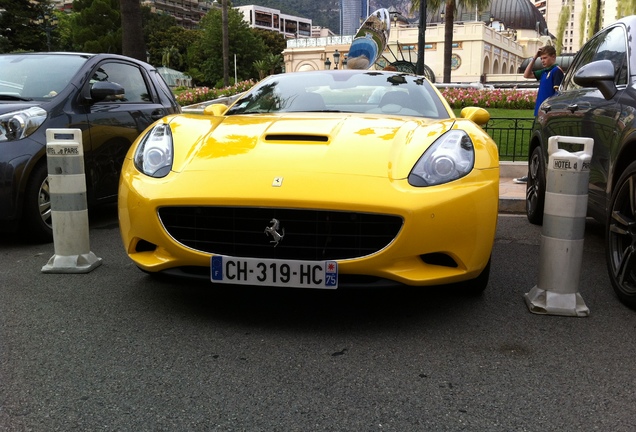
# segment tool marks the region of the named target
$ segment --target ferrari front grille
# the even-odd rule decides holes
[[[166,231],[178,242],[190,248],[209,253],[243,257],[307,260],[327,260],[348,259],[370,255],[383,249],[396,237],[404,221],[399,216],[352,212],[249,207],[207,207],[186,206],[182,207],[164,207],[159,209],[159,216]]]

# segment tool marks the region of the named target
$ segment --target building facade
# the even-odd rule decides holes
[[[360,25],[370,14],[369,7],[369,0],[340,0],[340,30],[339,28],[340,35],[355,35]]]
[[[543,15],[530,0],[492,0],[486,10],[464,9],[459,6],[454,20],[451,65],[451,83],[511,83],[519,86],[536,85],[536,81],[524,79],[520,68],[540,47],[554,44]],[[340,36],[312,38],[303,40],[289,40],[283,53],[286,72],[335,68],[346,68],[346,58],[354,36],[349,34]],[[393,64],[400,70],[415,70],[418,56],[418,41],[419,25],[406,19],[393,8],[388,10],[392,16],[388,45],[374,68],[381,68],[387,64]],[[435,82],[443,82],[445,33],[444,8],[438,10],[429,10],[426,19],[424,56],[425,74],[433,77]],[[425,71],[430,68],[430,74]]]
[[[255,28],[279,32],[288,38],[307,38],[312,37],[312,20],[291,15],[281,13],[280,10],[253,5],[241,6],[234,8],[243,13],[244,21],[248,23],[251,28]]]
[[[454,26],[451,81],[457,83],[526,81],[518,71],[524,60],[541,46],[549,43],[549,37],[538,36],[532,31],[517,31],[516,33],[501,31],[481,21],[466,21]],[[286,72],[336,68],[335,53],[338,60],[338,68],[346,68],[346,57],[354,36],[335,36],[301,40],[297,39],[288,40],[287,47],[283,52]],[[393,23],[391,29],[387,48],[375,67],[381,69],[385,64],[404,62],[416,65],[418,49],[418,26]],[[426,41],[424,62],[433,72],[436,82],[442,82],[443,75],[444,29],[443,23],[429,23],[426,29]]]
[[[534,2],[534,4],[544,17],[551,32],[556,38],[560,38],[562,42],[562,54],[576,53],[592,34],[594,18],[592,17],[594,9],[590,0],[539,0]],[[603,28],[619,19],[617,0],[604,0],[599,2],[599,14],[600,22],[598,28]],[[568,14],[566,23],[561,34],[559,27],[559,20],[562,12]]]
[[[186,0],[142,0],[141,4],[150,7],[152,13],[166,14],[173,16],[176,20],[178,25],[187,29],[192,29],[197,28],[200,20],[214,7],[220,7],[212,1]]]

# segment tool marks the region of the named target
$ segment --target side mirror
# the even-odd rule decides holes
[[[111,96],[123,95],[125,92],[124,88],[120,85],[115,83],[102,81],[98,81],[91,84],[90,95],[93,102],[103,101],[106,97]]]
[[[487,110],[477,107],[464,107],[460,113],[460,117],[470,120],[477,124],[481,126],[487,124],[490,119],[490,115]]]
[[[575,74],[573,79],[576,84],[585,87],[596,87],[602,94],[606,100],[610,99],[616,94],[617,90],[615,83],[616,73],[613,63],[609,60],[600,60],[582,66]]]
[[[221,116],[227,111],[228,107],[227,105],[223,104],[212,104],[206,107],[205,107],[203,112],[205,116],[206,115]]]

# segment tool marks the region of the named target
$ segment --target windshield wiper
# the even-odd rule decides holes
[[[26,98],[19,96],[7,94],[0,94],[0,100],[4,100],[21,101],[31,101],[34,99],[30,98]]]

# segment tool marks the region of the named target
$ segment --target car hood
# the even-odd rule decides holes
[[[44,105],[41,101],[28,102],[24,101],[0,101],[0,115],[3,114],[16,111],[23,109],[27,109],[31,107]]]
[[[328,114],[284,114],[280,115],[233,116],[223,117],[182,116],[172,117],[171,126],[175,145],[173,171],[205,171],[219,173],[225,171],[233,173],[242,172],[268,171],[278,175],[291,172],[377,176],[399,179],[406,178],[416,162],[430,145],[441,135],[453,127],[457,119],[437,120],[354,114],[348,116]]]

